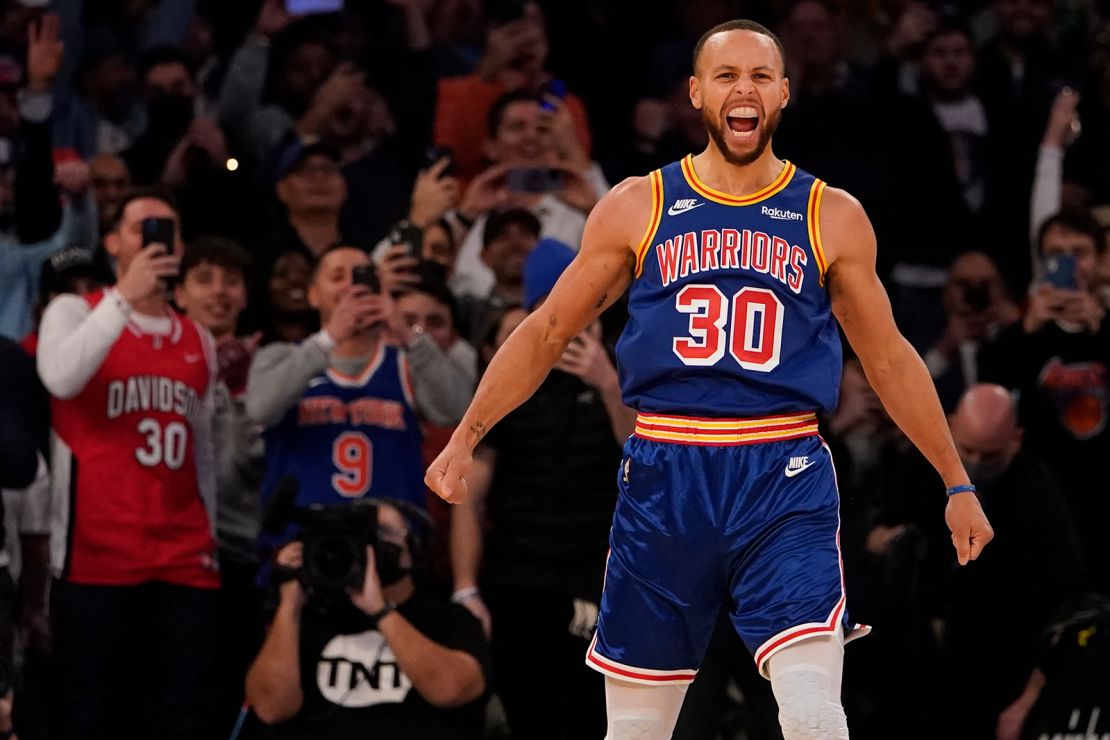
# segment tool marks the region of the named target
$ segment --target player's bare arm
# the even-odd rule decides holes
[[[647,228],[652,200],[648,177],[625,180],[603,198],[592,211],[587,221],[579,254],[561,276],[548,298],[512,334],[494,357],[479,385],[474,398],[447,447],[429,467],[425,480],[430,488],[447,501],[458,503],[466,493],[466,476],[473,450],[493,425],[526,400],[538,387],[572,340],[623,294],[631,279],[635,261],[635,251]]]
[[[876,239],[871,225],[859,202],[844,191],[828,188],[824,195],[820,215],[820,227],[829,267],[826,277],[833,312],[860,360],[866,376],[893,420],[919,449],[939,473],[948,487],[967,484],[969,479],[952,441],[947,422],[928,371],[920,357],[896,327],[888,297],[875,271]],[[961,565],[975,559],[994,535],[974,493],[960,493],[950,497],[945,515]]]

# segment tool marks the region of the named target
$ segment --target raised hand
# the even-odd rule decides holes
[[[1081,131],[1080,122],[1077,112],[1080,96],[1078,92],[1070,88],[1065,87],[1057,95],[1053,102],[1043,138],[1043,144],[1061,149],[1065,149],[1073,143]]]
[[[255,25],[255,32],[264,37],[271,38],[286,28],[297,16],[289,13],[286,9],[284,0],[264,0],[260,9]]]
[[[381,305],[380,297],[361,285],[356,285],[346,292],[339,301],[324,328],[330,337],[337,342],[343,342],[371,326],[380,319]]]
[[[179,271],[179,258],[169,252],[169,246],[155,243],[143,248],[130,262],[126,271],[117,282],[116,289],[123,298],[132,304],[154,296],[165,291],[165,279],[177,276]]]
[[[377,267],[383,294],[389,295],[406,291],[420,282],[420,277],[416,274],[415,269],[419,264],[419,259],[410,256],[407,246],[401,245],[393,245],[387,252]]]
[[[55,183],[64,194],[71,198],[79,198],[87,194],[90,181],[90,169],[88,163],[82,160],[71,160],[55,165]]]
[[[427,169],[419,173],[414,184],[409,219],[413,224],[421,228],[425,228],[440,219],[459,202],[460,186],[457,179],[443,176],[444,171],[450,164],[450,158],[444,157]]]
[[[188,137],[195,146],[204,152],[212,163],[222,167],[228,158],[228,152],[223,132],[215,120],[208,118],[195,118],[190,125]]]
[[[591,387],[599,390],[614,386],[618,383],[617,372],[602,344],[588,332],[584,332],[572,340],[555,366],[559,370],[574,375]]]
[[[64,55],[64,43],[60,40],[59,29],[60,24],[58,15],[54,13],[46,13],[38,23],[28,24],[27,75],[27,84],[29,89],[42,92],[50,89],[63,61]]]

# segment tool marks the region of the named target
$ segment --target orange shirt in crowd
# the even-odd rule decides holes
[[[443,79],[438,84],[434,139],[438,145],[448,147],[453,151],[455,175],[466,185],[483,170],[485,161],[482,149],[487,137],[487,119],[489,111],[506,90],[500,83],[488,81],[475,74],[469,76]],[[585,106],[577,96],[568,92],[565,102],[573,119],[578,137],[588,156],[591,150],[591,139]]]

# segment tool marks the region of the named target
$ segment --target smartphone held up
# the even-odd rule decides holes
[[[1078,281],[1076,256],[1072,254],[1057,254],[1044,257],[1042,263],[1043,282],[1061,290],[1078,290],[1079,286]]]
[[[357,285],[361,285],[367,287],[373,294],[381,294],[381,286],[376,267],[372,264],[356,265],[352,270],[352,282]]]

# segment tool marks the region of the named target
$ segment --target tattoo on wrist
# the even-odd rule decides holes
[[[601,295],[595,304],[594,308],[599,309],[603,307],[607,298],[607,292]]]
[[[469,427],[470,432],[475,435],[476,439],[479,441],[485,436],[487,429],[485,424],[481,421],[477,421]]]

